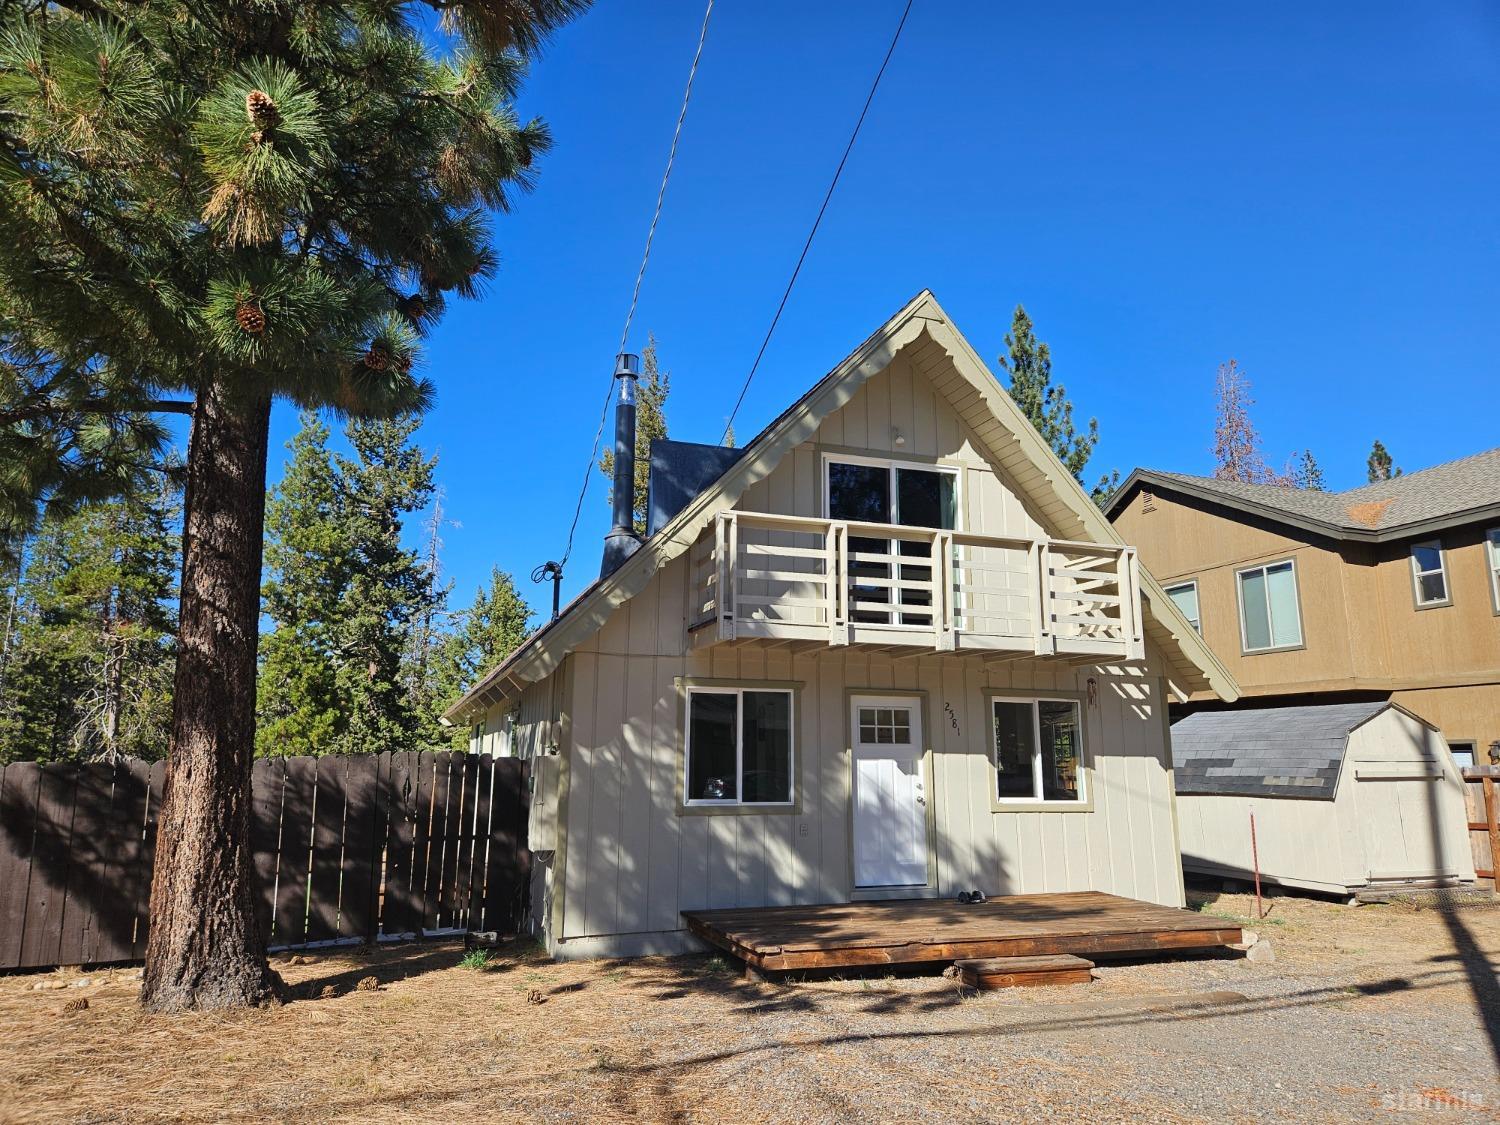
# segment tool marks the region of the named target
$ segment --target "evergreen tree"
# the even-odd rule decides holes
[[[419,422],[416,418],[356,421],[347,429],[355,457],[335,457],[340,484],[340,519],[348,545],[349,583],[336,617],[337,687],[348,724],[339,751],[353,753],[414,748],[418,726],[403,669],[415,625],[434,607],[436,594],[420,553],[402,545],[403,516],[426,508],[433,495],[433,472],[436,462],[409,441]]]
[[[1378,439],[1373,442],[1372,450],[1367,461],[1367,479],[1369,483],[1375,483],[1380,481],[1389,480],[1402,475],[1402,469],[1393,465],[1393,459],[1382,443]]]
[[[664,408],[670,389],[670,373],[662,373],[659,368],[655,334],[648,334],[648,343],[642,355],[642,376],[638,385],[635,445],[633,525],[637,533],[644,535],[647,527],[650,448],[653,439],[666,439],[668,431]],[[614,471],[614,450],[606,449],[601,458],[600,471],[612,481]],[[612,504],[612,494],[606,492],[606,500]]]
[[[454,702],[478,680],[479,676],[502,661],[520,645],[530,633],[529,623],[534,614],[515,586],[512,575],[493,568],[489,587],[479,589],[470,608],[462,614],[457,626],[446,638],[435,665],[434,693],[440,704],[431,713],[431,738],[451,741],[455,748],[463,748],[468,732],[460,728],[440,728],[435,724],[438,712]]]
[[[1083,473],[1099,440],[1097,419],[1090,418],[1086,433],[1078,433],[1073,421],[1073,407],[1063,384],[1051,384],[1052,365],[1049,346],[1036,338],[1033,322],[1022,306],[1018,304],[1013,315],[1011,330],[1005,337],[1007,353],[998,357],[999,364],[1010,376],[1007,392],[1080,485],[1084,483]],[[1119,474],[1114,472],[1099,479],[1092,490],[1093,499],[1101,505],[1118,484]]]
[[[1326,491],[1323,475],[1321,469],[1310,450],[1303,450],[1296,458],[1294,465],[1287,474],[1296,487],[1307,490]]]
[[[1279,474],[1270,468],[1264,457],[1260,435],[1250,416],[1250,409],[1254,403],[1249,382],[1234,358],[1219,366],[1216,378],[1216,415],[1214,453],[1217,464],[1213,475],[1217,479],[1285,487],[1294,487],[1296,474],[1292,469]]]
[[[177,561],[175,497],[159,482],[157,495],[133,493],[109,505],[94,505],[70,514],[48,516],[31,540],[24,569],[14,568],[5,619],[11,623],[0,687],[0,760],[109,760],[123,756],[159,758],[167,752],[174,623],[170,602]]]
[[[328,447],[330,430],[315,412],[303,411],[300,428],[288,445],[292,455],[279,485],[268,495],[264,555],[266,578],[262,593],[262,613],[272,627],[260,636],[260,668],[257,685],[256,753],[275,756],[333,752],[346,732],[334,667],[336,641],[333,630],[348,586],[348,544],[340,514],[340,488]]]
[[[410,441],[418,423],[416,418],[352,421],[345,430],[354,456],[334,456],[328,450],[329,429],[314,415],[304,413],[302,429],[290,444],[294,455],[285,476],[268,503],[267,580],[262,601],[273,630],[263,636],[257,750],[266,755],[380,752],[414,748],[419,724],[405,665],[416,629],[441,604],[441,591],[434,589],[431,572],[419,553],[403,546],[404,517],[427,506],[432,496],[435,460]]]
[[[417,338],[441,312],[446,294],[471,296],[496,267],[485,208],[506,208],[549,140],[540,124],[521,125],[512,108],[529,56],[549,31],[581,10],[585,0],[351,0],[345,3],[190,3],[185,0],[56,0],[0,6],[0,239],[0,314],[26,313],[17,347],[45,374],[80,378],[87,390],[45,404],[46,420],[27,423],[57,434],[88,434],[75,417],[130,417],[163,394],[186,394],[194,422],[185,468],[184,554],[169,772],[158,828],[143,1002],[155,1010],[235,1007],[265,1001],[276,987],[254,920],[249,843],[249,766],[254,740],[256,646],[269,415],[273,397],[363,417],[390,417],[426,404],[431,388],[413,373]],[[67,474],[43,457],[42,487]]]

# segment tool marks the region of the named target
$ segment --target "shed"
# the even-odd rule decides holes
[[[1375,702],[1202,711],[1175,722],[1171,734],[1184,871],[1249,879],[1254,871],[1250,818],[1254,814],[1259,873],[1264,882],[1342,895],[1377,886],[1474,881],[1461,774],[1439,729],[1397,704]]]

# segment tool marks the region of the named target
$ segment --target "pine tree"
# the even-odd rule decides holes
[[[534,614],[515,586],[512,576],[496,567],[492,571],[489,587],[479,589],[470,608],[462,614],[457,626],[446,638],[436,662],[435,694],[441,705],[431,714],[435,724],[437,712],[459,699],[485,671],[501,662],[523,642],[530,633],[529,623]],[[467,731],[445,727],[445,737],[458,749],[466,743]]]
[[[167,752],[174,623],[171,600],[177,563],[176,504],[171,489],[159,481],[156,495],[135,493],[108,505],[94,505],[67,515],[49,515],[32,537],[24,571],[16,569],[6,618],[13,623],[0,694],[0,760],[111,760],[124,756],[159,759]]]
[[[339,745],[346,730],[334,667],[336,641],[333,630],[348,583],[348,545],[340,515],[340,489],[328,445],[330,430],[315,412],[303,411],[300,428],[288,445],[292,456],[277,487],[268,495],[264,555],[266,576],[262,593],[262,611],[271,628],[261,634],[257,700],[256,753],[269,756],[330,753]]]
[[[636,436],[635,443],[633,524],[637,533],[644,535],[647,527],[650,448],[652,440],[664,439],[669,435],[664,406],[670,390],[670,373],[661,373],[659,367],[655,334],[648,334],[648,343],[642,355],[642,374],[637,393]],[[607,448],[600,459],[600,471],[612,481],[614,470],[614,450]],[[606,500],[612,503],[612,495],[606,492]]]
[[[270,405],[273,397],[362,417],[390,417],[426,404],[431,387],[415,373],[418,338],[441,313],[446,295],[473,296],[496,266],[486,209],[506,209],[549,141],[541,124],[520,124],[512,108],[530,56],[548,32],[584,8],[584,0],[425,0],[359,4],[188,3],[183,0],[56,0],[0,7],[0,239],[0,313],[18,318],[11,350],[51,376],[81,379],[86,391],[44,404],[45,419],[22,423],[51,433],[88,435],[91,419],[146,413],[161,395],[186,394],[193,420],[185,470],[184,554],[169,771],[158,827],[143,1002],[156,1010],[235,1007],[265,1001],[276,988],[254,921],[248,836],[261,546]],[[65,452],[28,460],[43,491],[65,477]],[[425,18],[434,14],[448,35],[433,35]]]
[[[1011,330],[1005,337],[1007,353],[998,357],[998,364],[1011,376],[1007,391],[1020,409],[1078,482],[1084,484],[1083,473],[1099,440],[1097,419],[1090,418],[1086,433],[1078,433],[1073,421],[1073,406],[1062,383],[1053,385],[1051,379],[1052,367],[1049,345],[1036,339],[1032,320],[1021,305],[1017,305],[1013,315]],[[1093,500],[1102,505],[1118,484],[1119,474],[1115,472],[1099,479],[1092,490]]]
[[[432,497],[435,462],[411,441],[417,419],[352,421],[345,429],[354,456],[330,454],[328,428],[313,414],[304,414],[302,428],[290,444],[293,461],[268,503],[267,579],[263,596],[264,611],[274,628],[262,637],[257,751],[264,755],[355,753],[414,749],[420,724],[407,665],[416,632],[443,601],[426,559],[402,544],[405,517],[426,507]]]
[[[334,458],[340,482],[340,521],[348,546],[349,582],[338,611],[334,633],[339,654],[335,678],[348,725],[339,752],[354,753],[415,749],[418,725],[404,671],[415,627],[435,604],[436,592],[421,554],[403,545],[403,517],[428,507],[433,494],[435,460],[409,441],[419,422],[414,418],[354,421],[347,431],[355,456]]]
[[[1234,358],[1219,366],[1216,378],[1216,420],[1213,452],[1217,464],[1213,475],[1216,479],[1290,487],[1295,485],[1295,473],[1290,470],[1279,474],[1270,468],[1264,457],[1260,435],[1249,413],[1254,403],[1249,382]]]
[[[1402,476],[1402,469],[1393,465],[1393,459],[1382,443],[1378,439],[1373,442],[1372,450],[1367,461],[1367,479],[1370,484]]]
[[[1297,488],[1315,491],[1326,491],[1323,475],[1321,469],[1310,450],[1305,449],[1295,456],[1294,464],[1287,474]]]

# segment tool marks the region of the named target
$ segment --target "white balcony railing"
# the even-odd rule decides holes
[[[1137,557],[1131,547],[1058,540],[990,536],[947,530],[729,511],[721,513],[691,552],[693,603],[689,621],[697,644],[751,637],[820,641],[832,645],[863,644],[924,646],[940,651],[981,649],[1133,660],[1144,658]]]

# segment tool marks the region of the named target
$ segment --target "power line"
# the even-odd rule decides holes
[[[695,53],[691,65],[664,172],[650,225],[641,262],[634,285],[617,353],[624,351],[637,306],[644,275],[646,271],[662,209],[694,83],[703,51],[715,0],[708,0]],[[612,373],[584,474],[564,553],[558,565],[559,570],[569,561],[581,512],[592,476],[613,393],[614,378]]]
[[[907,0],[889,47],[874,80],[852,132],[777,308],[728,419],[721,441],[726,440],[779,321],[840,178],[884,74],[896,48],[914,1]]]

